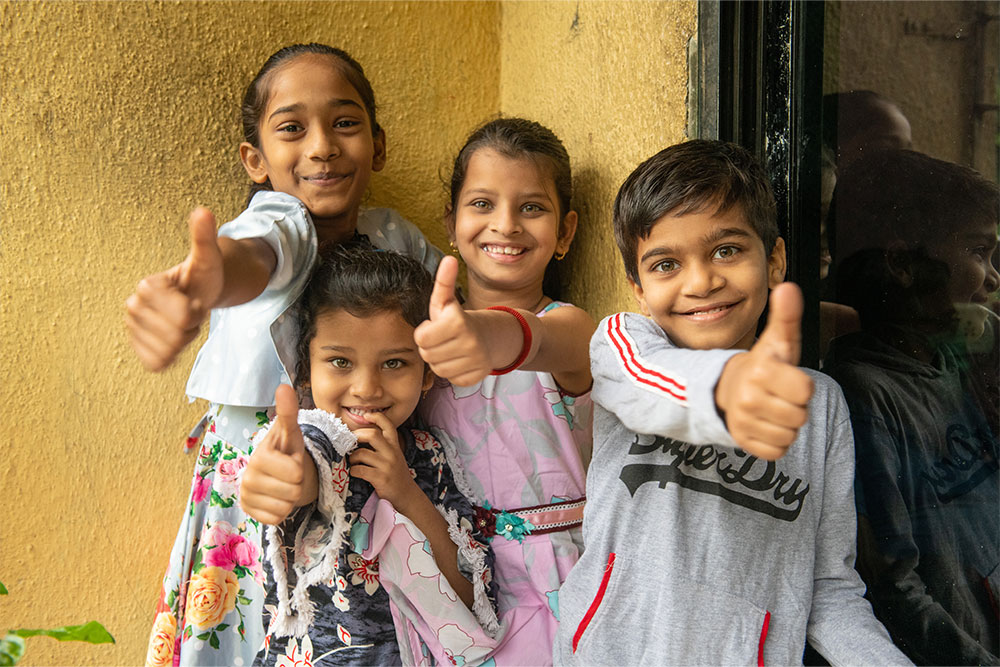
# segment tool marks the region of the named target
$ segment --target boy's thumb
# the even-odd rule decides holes
[[[297,418],[299,409],[297,394],[289,385],[282,384],[275,390],[275,406],[276,414],[275,423],[271,429],[279,429],[277,444],[277,448],[285,454],[294,454],[304,449],[304,444]]]
[[[793,283],[786,282],[778,285],[771,293],[767,325],[754,346],[754,350],[762,351],[783,362],[793,365],[798,365],[801,353],[801,332],[803,309],[803,300],[801,289]]]
[[[432,293],[430,299],[430,306],[429,311],[431,320],[435,319],[445,307],[456,301],[455,288],[458,272],[458,263],[456,258],[446,255],[440,262],[437,270]]]

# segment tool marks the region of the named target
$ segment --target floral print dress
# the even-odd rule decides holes
[[[300,411],[299,421],[310,453],[316,461],[320,493],[315,502],[296,511],[282,525],[267,527],[267,555],[275,580],[268,589],[266,608],[270,619],[265,645],[254,664],[281,667],[319,665],[476,664],[493,649],[499,628],[495,610],[491,552],[482,534],[474,529],[472,504],[457,491],[440,443],[424,430],[399,429],[407,463],[418,486],[438,508],[448,524],[449,533],[458,548],[458,568],[473,584],[475,602],[471,611],[464,605],[440,570],[426,538],[412,522],[375,494],[369,482],[348,476],[346,456],[357,444],[353,435],[337,418],[320,410]]]

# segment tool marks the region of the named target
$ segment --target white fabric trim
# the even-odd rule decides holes
[[[484,550],[472,547],[469,542],[473,539],[470,532],[460,527],[458,515],[455,509],[446,509],[441,505],[435,505],[439,512],[447,522],[449,536],[457,548],[459,560],[463,560],[470,565],[473,573],[472,583],[474,592],[474,599],[472,609],[478,621],[483,629],[490,637],[495,639],[500,630],[500,624],[495,610],[489,598],[482,576],[486,569],[486,562]]]

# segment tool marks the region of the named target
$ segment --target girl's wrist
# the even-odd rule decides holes
[[[501,367],[496,367],[492,370],[491,375],[503,375],[515,370],[524,364],[528,359],[533,349],[534,336],[532,328],[527,319],[519,310],[505,306],[490,306],[486,310],[498,311],[514,317],[519,327],[521,337],[519,350],[516,356],[512,362]]]

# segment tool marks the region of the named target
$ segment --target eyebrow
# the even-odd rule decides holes
[[[713,231],[702,237],[702,243],[705,245],[710,245],[718,242],[724,239],[733,237],[744,238],[752,238],[752,235],[747,230],[740,228],[721,228]],[[653,257],[670,255],[675,254],[675,250],[669,246],[659,246],[649,250],[640,258],[639,263],[640,264]]]
[[[289,113],[301,111],[306,107],[301,103],[294,103],[296,104],[287,105],[274,110],[268,117],[269,120],[282,113]],[[362,106],[355,100],[347,98],[335,98],[328,103],[329,107],[353,106],[363,111]]]
[[[404,347],[379,351],[381,356],[389,356],[403,354],[416,354],[417,352],[416,348],[412,347]],[[345,353],[354,352],[354,348],[349,346],[331,345],[320,346],[320,350]]]
[[[522,199],[539,199],[550,200],[551,198],[549,194],[542,191],[538,191],[536,192],[521,193],[517,196]],[[486,188],[474,188],[466,192],[467,195],[479,194],[494,195],[498,195],[497,191]]]

